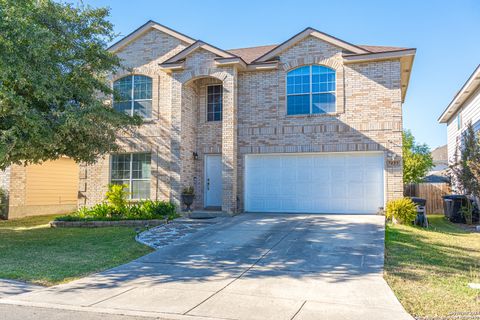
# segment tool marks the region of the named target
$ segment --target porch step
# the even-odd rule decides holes
[[[190,211],[189,217],[192,219],[208,219],[218,217],[228,217],[232,216],[227,213],[222,211],[201,210],[196,210],[191,212]]]

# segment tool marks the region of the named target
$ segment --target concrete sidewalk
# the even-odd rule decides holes
[[[412,319],[404,310],[382,277],[384,246],[384,234],[383,217],[366,215],[294,215],[244,214],[210,226],[128,264],[74,282],[0,300],[1,303],[61,309],[177,319],[379,319],[400,320]]]

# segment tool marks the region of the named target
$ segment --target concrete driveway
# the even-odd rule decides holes
[[[392,320],[412,319],[404,310],[382,277],[384,249],[384,232],[383,217],[368,215],[297,215],[245,214],[232,218],[227,218],[219,222],[128,264],[73,282],[29,293],[21,294],[0,302],[40,307],[158,317],[165,319],[386,319]]]

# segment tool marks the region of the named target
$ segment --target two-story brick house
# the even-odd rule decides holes
[[[112,77],[112,84],[122,95],[122,101],[113,101],[113,107],[126,112],[142,114],[146,121],[134,135],[118,137],[126,153],[110,155],[89,166],[80,166],[80,205],[93,205],[101,200],[109,183],[128,183],[133,199],[146,198],[169,200],[179,204],[182,187],[194,186],[196,195],[194,209],[217,209],[229,214],[243,211],[260,212],[374,213],[389,199],[403,197],[401,153],[402,135],[402,104],[407,90],[415,49],[354,45],[313,29],[308,28],[279,45],[227,50],[193,39],[150,20],[144,25],[109,48],[121,57],[126,68]]]

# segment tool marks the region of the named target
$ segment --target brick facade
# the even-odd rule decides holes
[[[279,54],[277,69],[264,71],[246,70],[232,65],[219,67],[215,62],[216,54],[200,48],[185,56],[183,69],[167,72],[158,65],[186,48],[188,44],[158,30],[151,30],[117,52],[130,69],[117,73],[111,80],[133,73],[150,76],[153,80],[153,116],[131,136],[118,136],[125,152],[147,151],[152,153],[151,198],[172,201],[179,205],[181,189],[192,184],[197,192],[193,208],[200,209],[204,208],[204,160],[206,154],[222,154],[223,195],[222,210],[228,213],[243,211],[243,178],[245,154],[256,153],[327,152],[362,151],[383,151],[385,156],[385,178],[386,200],[401,197],[403,193],[401,157],[402,131],[402,104],[400,59],[386,59],[378,61],[345,64],[342,49],[312,36],[307,37]],[[292,116],[286,116],[286,72],[299,66],[312,64],[326,65],[336,71],[336,112],[332,114]],[[93,165],[83,166],[80,171],[80,205],[92,205],[102,200],[109,180],[110,161],[108,155]],[[219,122],[206,122],[206,87],[211,84],[223,84],[223,120]],[[193,160],[193,152],[198,153],[198,160]]]

